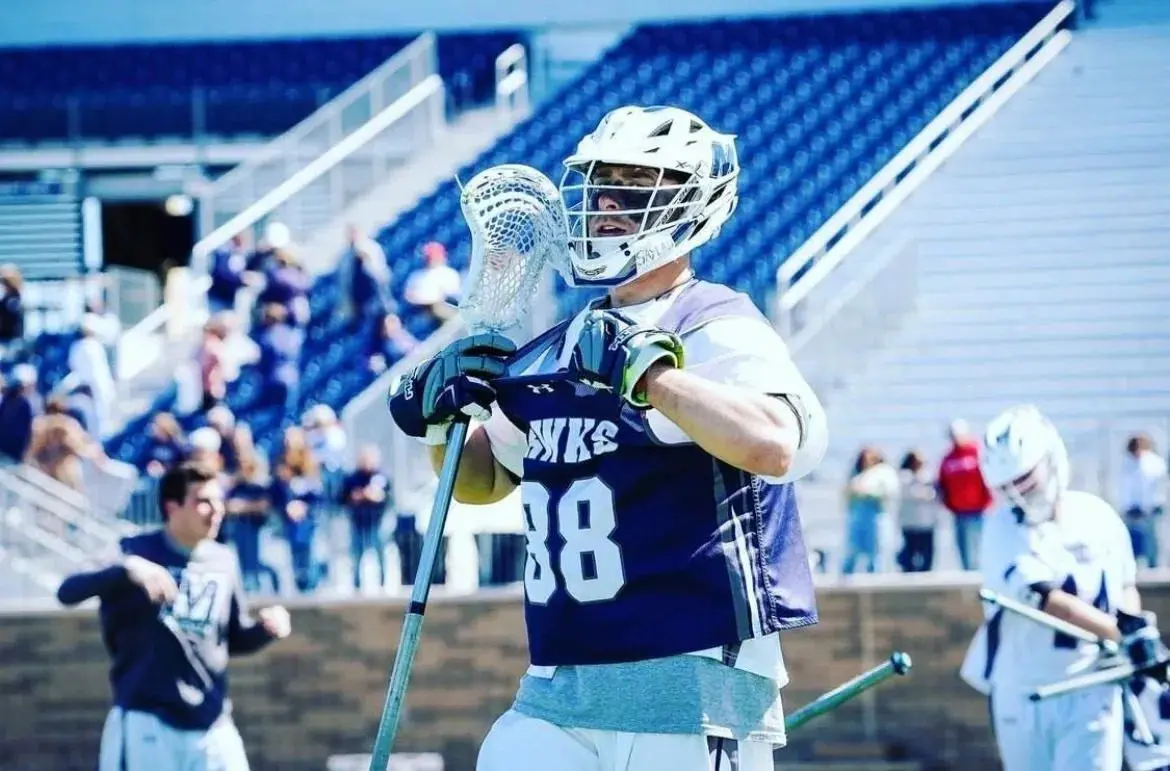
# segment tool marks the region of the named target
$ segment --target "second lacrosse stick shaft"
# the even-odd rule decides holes
[[[454,423],[449,434],[431,515],[423,543],[419,563],[412,587],[410,602],[406,614],[371,758],[370,771],[387,771],[400,719],[411,671],[419,643],[423,619],[447,516],[452,499],[456,477],[468,428],[466,420]]]
[[[903,675],[910,671],[912,663],[908,654],[901,652],[896,652],[884,663],[858,676],[830,691],[788,716],[785,722],[786,731],[794,731],[811,720],[835,709],[844,703],[875,687],[895,675]]]

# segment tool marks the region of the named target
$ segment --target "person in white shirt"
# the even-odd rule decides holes
[[[439,242],[429,242],[422,249],[425,267],[412,273],[408,278],[404,293],[404,301],[411,306],[428,309],[435,321],[440,322],[454,315],[453,303],[459,299],[462,291],[462,279],[459,273],[447,263],[447,251]]]
[[[1167,497],[1167,463],[1155,450],[1152,440],[1143,433],[1130,438],[1121,470],[1117,502],[1125,517],[1125,522],[1129,532],[1135,557],[1144,560],[1149,568],[1157,567],[1159,560],[1159,543],[1158,532]]]
[[[68,358],[69,370],[75,374],[80,384],[88,386],[93,396],[96,425],[90,428],[90,433],[96,437],[103,437],[111,427],[112,410],[117,396],[115,380],[113,376],[107,351],[99,337],[100,321],[88,313],[82,320],[80,327],[81,337],[71,346]]]
[[[939,517],[939,508],[936,485],[928,472],[922,455],[912,449],[904,457],[899,469],[899,479],[901,487],[899,517],[903,540],[903,548],[899,555],[899,562],[904,572],[923,572],[932,570],[934,558],[934,536]]]
[[[1069,490],[1069,458],[1057,429],[1032,405],[1022,405],[1007,410],[988,424],[980,466],[988,485],[1004,503],[987,518],[982,550],[985,589],[1036,608],[1105,639],[1121,640],[1116,614],[1120,610],[1137,614],[1141,603],[1135,584],[1136,566],[1123,521],[1106,501],[1088,493]],[[1098,659],[1099,647],[1069,637],[1017,614],[988,605],[985,622],[968,651],[961,673],[964,680],[990,697],[992,721],[1004,771],[1121,771],[1123,736],[1122,692],[1119,684],[1097,686],[1038,701],[1029,700],[1034,689],[1082,673]]]

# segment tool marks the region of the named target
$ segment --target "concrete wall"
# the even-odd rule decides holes
[[[924,769],[984,770],[997,768],[984,700],[960,682],[955,674],[980,615],[974,583],[962,577],[957,583],[873,589],[826,587],[820,592],[821,624],[786,636],[784,646],[793,684],[784,692],[792,709],[902,649],[914,656],[914,670],[908,678],[896,679],[793,735],[791,745],[778,759],[811,759],[875,753],[920,760]],[[402,603],[369,601],[293,607],[295,635],[259,655],[233,663],[232,684],[238,722],[256,771],[321,771],[329,754],[369,752],[402,619]],[[73,612],[27,612],[0,616],[0,771],[92,771],[108,697],[106,663],[92,610]],[[400,751],[440,751],[450,771],[472,771],[477,746],[496,716],[508,706],[526,662],[522,615],[517,593],[506,592],[452,601],[434,600],[427,616],[398,746]],[[1146,605],[1170,619],[1170,585],[1146,585]]]
[[[8,0],[0,4],[0,46],[230,38],[257,38],[396,33],[434,29],[538,28],[556,26],[609,25],[668,19],[706,19],[717,17],[851,9],[871,9],[908,6],[923,7],[967,3],[971,0],[726,0],[715,5],[705,0],[645,0],[632,4],[623,0],[592,0],[586,3],[548,2],[544,0],[511,0],[505,3],[488,3],[477,0],[431,0],[422,4],[394,0],[210,0]]]

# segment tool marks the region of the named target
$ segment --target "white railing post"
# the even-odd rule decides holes
[[[529,84],[527,51],[523,45],[518,43],[512,45],[496,58],[496,108],[503,115],[514,115],[527,111],[529,107]]]

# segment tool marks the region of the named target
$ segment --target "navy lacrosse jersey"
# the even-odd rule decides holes
[[[498,410],[524,439],[520,486],[529,549],[525,578],[526,612],[531,662],[539,666],[587,665],[642,661],[722,646],[817,622],[813,584],[792,485],[752,475],[719,461],[690,441],[666,441],[659,412],[638,412],[614,394],[574,382],[563,367],[576,322],[566,322],[533,340],[515,355],[507,377],[496,381]],[[693,281],[676,290],[656,326],[686,335],[715,320],[739,317],[763,321],[747,297],[719,285]]]
[[[124,568],[116,566],[67,578],[57,593],[63,603],[73,605],[95,596],[101,599],[99,615],[104,643],[112,659],[110,677],[116,706],[125,710],[151,713],[170,726],[183,730],[205,730],[230,711],[226,668],[229,656],[257,651],[274,638],[247,614],[236,557],[230,548],[211,540],[204,540],[188,553],[161,530],[124,539],[121,543],[123,555],[135,555],[169,569],[180,590],[174,601],[160,606],[152,603],[143,589],[131,582]]]

